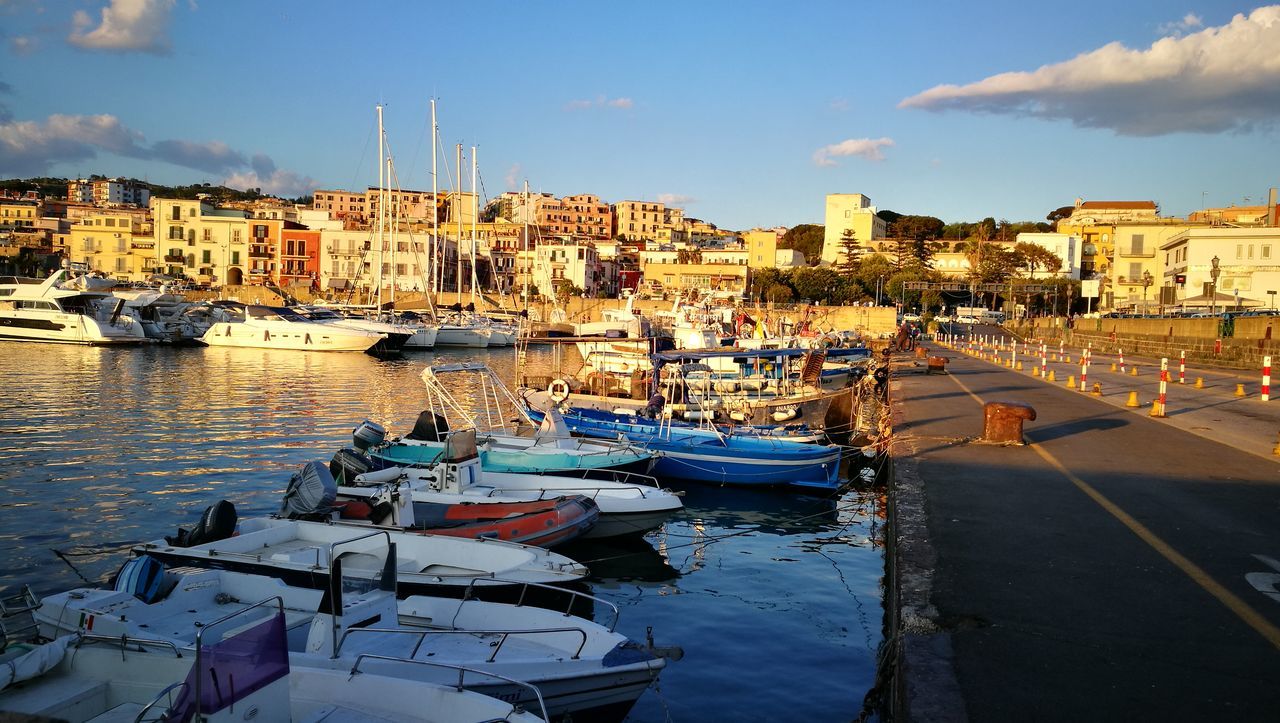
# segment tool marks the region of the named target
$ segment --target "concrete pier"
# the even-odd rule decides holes
[[[1280,458],[1244,450],[1122,407],[1124,396],[1095,398],[950,350],[938,350],[951,358],[947,374],[928,374],[909,364],[899,368],[891,387],[894,404],[894,473],[888,605],[890,642],[886,701],[895,720],[1273,720],[1280,707],[1280,501]],[[983,403],[1009,400],[1030,405],[1039,415],[1025,426],[1026,446],[982,443]]]

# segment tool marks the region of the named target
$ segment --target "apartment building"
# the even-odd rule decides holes
[[[276,281],[281,286],[302,283],[318,286],[320,277],[321,231],[303,228],[295,223],[280,229],[280,240]]]
[[[313,194],[312,209],[327,212],[330,218],[340,220],[351,220],[355,222],[363,222],[366,217],[366,201],[364,192],[353,192],[337,189],[316,189]]]
[[[124,281],[144,281],[157,267],[155,230],[147,212],[142,209],[101,209],[97,214],[86,216],[70,227],[66,250],[67,257],[70,261],[84,264],[86,268],[104,273],[113,278]]]
[[[870,198],[862,194],[827,194],[825,204],[825,229],[821,263],[828,265],[838,264],[842,259],[842,251],[841,242],[846,231],[852,231],[857,241],[864,245],[876,240],[886,238],[887,223],[877,215],[877,211]]]
[[[1213,227],[1199,226],[1188,228],[1172,236],[1158,247],[1164,269],[1158,284],[1175,286],[1174,303],[1181,303],[1188,298],[1203,297],[1216,262],[1218,273],[1216,289],[1219,294],[1228,294],[1243,307],[1276,307],[1276,296],[1280,289],[1280,227]],[[1179,277],[1185,278],[1185,284],[1175,284]]]
[[[22,198],[0,197],[0,229],[20,231],[33,228],[42,211],[41,201]]]
[[[632,241],[643,240],[658,240],[660,231],[665,230],[668,240],[672,228],[669,215],[665,204],[659,202],[626,200],[614,204],[614,227],[613,236]]]
[[[1158,222],[1135,224],[1118,223],[1113,227],[1114,254],[1110,268],[1108,288],[1104,291],[1103,308],[1120,307],[1136,307],[1145,298],[1150,306],[1157,304],[1163,293],[1168,299],[1171,291],[1161,291],[1162,286],[1172,288],[1172,282],[1165,283],[1164,255],[1159,252],[1160,247],[1170,239],[1194,227],[1204,226],[1170,219],[1163,219]]]
[[[112,179],[78,179],[67,182],[67,201],[92,204],[100,207],[126,205],[148,206],[151,195],[150,190],[144,185],[128,179],[116,178]]]
[[[1077,198],[1071,215],[1058,221],[1055,230],[1060,233],[1072,234],[1081,240],[1081,278],[1091,278],[1096,275],[1110,275],[1114,249],[1114,236],[1116,223],[1154,223],[1159,221],[1157,204],[1152,201],[1087,201]]]
[[[600,201],[599,197],[589,194],[570,195],[552,202],[542,203],[537,210],[537,224],[543,233],[548,235],[606,239],[611,238],[613,226],[613,214],[609,205]]]
[[[1059,260],[1060,266],[1056,276],[1076,279],[1080,279],[1080,239],[1071,234],[1050,232],[1023,232],[1016,235],[1016,243],[1027,243],[1042,247],[1054,254]],[[1042,277],[1052,275],[1041,269],[1037,269],[1036,274]]]
[[[747,265],[753,268],[770,268],[777,267],[777,246],[783,234],[776,229],[753,229],[742,234],[743,241],[748,252]],[[803,255],[801,255],[801,263],[803,263]]]
[[[554,296],[556,288],[563,285],[575,286],[583,290],[586,296],[595,296],[602,290],[603,274],[597,250],[590,242],[579,240],[560,240],[540,243],[534,254],[532,274],[534,285],[543,296]]]
[[[248,213],[242,210],[218,208],[206,200],[152,198],[150,204],[157,246],[157,263],[165,274],[192,278],[198,283],[216,285],[243,285],[248,278],[249,262],[249,238]],[[266,242],[260,241],[254,245],[260,255]],[[261,264],[265,256],[253,257]],[[259,220],[259,224],[270,223]],[[265,234],[257,238],[268,238]]]

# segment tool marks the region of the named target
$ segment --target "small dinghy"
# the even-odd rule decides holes
[[[292,519],[319,521],[331,520],[402,529],[411,532],[479,539],[493,539],[548,548],[573,540],[590,530],[599,516],[599,509],[593,501],[580,495],[565,496],[542,500],[518,501],[416,501],[397,469],[357,476],[353,485],[338,487],[329,469],[313,461],[305,465],[291,479],[280,515]]]
[[[301,720],[416,721],[448,723],[459,721],[539,721],[538,717],[502,700],[453,686],[384,675],[368,670],[374,666],[358,661],[353,669],[291,666],[286,639],[287,618],[279,596],[262,602],[218,609],[198,629],[189,625],[183,634],[188,650],[142,625],[111,629],[109,634],[59,625],[47,626],[61,636],[48,641],[14,644],[0,650],[0,710],[41,720],[94,721],[207,721],[215,723],[249,720],[276,721]],[[532,710],[542,711],[535,688]],[[62,605],[63,613],[75,614]]]
[[[133,547],[134,554],[154,557],[169,566],[196,566],[275,576],[291,585],[321,589],[328,584],[329,571],[334,560],[342,560],[349,576],[372,586],[389,562],[397,572],[400,593],[462,597],[466,594],[492,600],[516,600],[543,590],[557,605],[562,598],[546,587],[572,585],[589,575],[587,568],[564,556],[536,547],[488,539],[465,539],[343,524],[272,518],[250,518],[238,523],[238,534],[214,539],[217,535],[182,535]],[[225,533],[235,508],[221,503],[210,509],[229,510],[229,515],[206,512],[205,518],[217,518],[209,527]],[[394,541],[397,556],[392,560],[388,551]]]
[[[599,516],[595,524],[582,536],[588,539],[643,534],[657,527],[684,507],[677,493],[659,487],[653,477],[616,471],[599,471],[597,476],[572,477],[544,474],[493,472],[484,469],[479,459],[474,428],[446,433],[439,456],[433,453],[429,462],[394,464],[377,456],[378,443],[386,434],[379,425],[366,421],[353,431],[354,447],[338,450],[330,464],[330,470],[340,484],[353,485],[390,481],[402,475],[409,487],[414,503],[453,503],[468,501],[483,504],[544,500],[573,495],[586,496],[599,507]]]
[[[461,673],[464,687],[533,710],[540,710],[539,691],[549,716],[589,720],[620,720],[665,667],[665,660],[615,630],[618,608],[598,599],[599,611],[612,611],[608,626],[534,607],[420,596],[396,601],[394,572],[375,590],[359,594],[343,593],[339,560],[332,585],[324,591],[290,587],[276,579],[224,571],[178,568],[164,573],[163,593],[150,600],[140,599],[129,585],[118,582],[115,590],[78,589],[45,598],[35,617],[42,629],[57,635],[90,627],[100,635],[148,636],[172,642],[179,650],[189,650],[204,622],[253,607],[252,600],[281,600],[290,665],[296,670],[313,668],[347,673],[355,664],[363,672],[430,683],[457,684]]]

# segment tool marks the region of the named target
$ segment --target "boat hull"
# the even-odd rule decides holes
[[[336,334],[334,329],[326,329],[320,324],[313,330],[275,331],[237,323],[220,322],[212,325],[199,341],[210,346],[284,349],[291,350],[365,352],[382,340],[381,335]]]

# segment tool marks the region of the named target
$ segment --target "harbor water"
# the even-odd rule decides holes
[[[0,342],[0,591],[28,584],[38,593],[55,592],[110,576],[132,545],[194,525],[205,507],[223,498],[234,503],[241,517],[274,513],[290,474],[306,461],[326,461],[362,419],[373,419],[395,434],[406,432],[426,403],[420,374],[427,364],[469,360],[486,361],[506,380],[514,379],[515,354],[511,349],[440,351],[384,361],[367,355],[224,348],[94,348]],[[873,677],[882,636],[883,502],[874,490],[851,490],[831,497],[662,482],[685,492],[685,510],[654,533],[628,544],[579,542],[561,550],[592,568],[592,592],[621,608],[620,632],[684,651],[632,710],[630,721],[765,720],[846,721],[858,717]],[[546,375],[549,355],[534,350],[527,360],[529,373]]]

